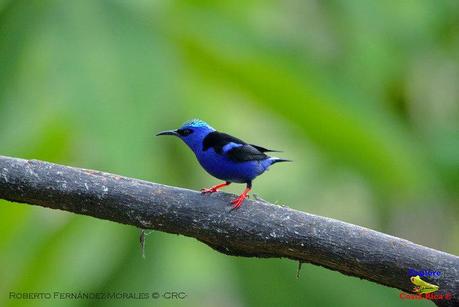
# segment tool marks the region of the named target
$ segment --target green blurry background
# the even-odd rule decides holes
[[[358,224],[452,253],[459,254],[459,1],[360,1],[335,0],[327,1],[102,1],[0,0],[0,153],[101,170],[195,190],[218,182],[200,168],[193,155],[179,140],[154,138],[155,132],[177,127],[187,119],[199,117],[219,129],[260,145],[283,150],[282,157],[293,159],[296,163],[277,165],[253,184],[257,196],[301,210]],[[141,259],[136,228],[73,214],[0,201],[0,306],[16,306],[32,302],[8,300],[8,291],[186,291],[186,300],[127,301],[136,305],[237,306],[360,306],[431,305],[426,302],[406,302],[399,299],[400,291],[310,265],[304,264],[300,280],[296,279],[296,262],[277,259],[246,259],[221,255],[193,239],[156,232],[147,236],[146,259]],[[64,301],[53,303],[92,307],[95,301]],[[125,305],[126,301],[100,301],[103,306]],[[231,192],[240,193],[242,185],[228,187]],[[33,301],[33,305],[48,306],[50,301]]]

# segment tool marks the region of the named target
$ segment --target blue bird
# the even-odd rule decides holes
[[[203,194],[218,192],[219,189],[232,183],[246,183],[246,188],[240,196],[232,201],[233,209],[239,208],[247,197],[249,192],[252,188],[252,182],[255,178],[263,173],[273,164],[280,162],[291,162],[288,160],[269,156],[264,153],[269,152],[278,152],[255,145],[247,143],[228,134],[217,131],[205,122],[197,119],[194,119],[185,123],[179,128],[175,130],[169,130],[158,133],[157,136],[162,135],[173,135],[178,137],[187,144],[189,148],[193,151],[202,167],[211,175],[226,182],[213,186],[207,189],[200,189]]]

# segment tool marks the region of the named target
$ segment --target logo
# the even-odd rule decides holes
[[[452,293],[448,292],[444,294],[439,294],[433,293],[439,290],[439,286],[434,284],[429,283],[420,278],[420,274],[415,276],[411,276],[410,279],[411,282],[414,286],[412,290],[413,294],[409,294],[402,292],[399,294],[400,299],[420,300],[424,299],[431,300],[450,300],[452,297]],[[437,276],[437,279],[441,274],[440,272],[424,271],[421,272],[427,272],[425,276]],[[413,272],[411,270],[409,274]]]

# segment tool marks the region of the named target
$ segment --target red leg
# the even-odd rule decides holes
[[[247,197],[248,197],[248,193],[251,189],[252,188],[248,186],[243,192],[240,196],[232,201],[230,202],[234,205],[233,206],[231,210],[233,210],[239,208]]]
[[[225,186],[227,186],[231,184],[231,182],[227,182],[213,186],[210,188],[205,188],[201,189],[201,192],[202,194],[211,193],[217,192],[219,189]]]

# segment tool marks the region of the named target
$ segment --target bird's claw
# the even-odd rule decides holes
[[[231,210],[234,210],[240,207],[246,198],[248,198],[248,195],[240,195],[239,197],[231,201],[231,202],[233,205]]]
[[[218,189],[214,188],[204,188],[200,190],[201,194],[210,194],[218,191]]]
[[[230,182],[227,182],[213,186],[209,188],[204,188],[200,190],[202,194],[208,194],[213,193],[218,191],[223,187],[227,186],[227,185],[231,184]]]

